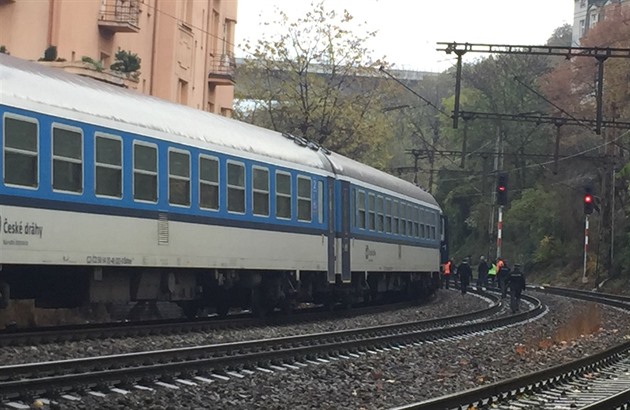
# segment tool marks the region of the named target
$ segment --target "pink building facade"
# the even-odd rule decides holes
[[[235,64],[234,53],[234,31],[236,23],[237,0],[0,0],[0,46],[13,56],[36,61],[44,56],[45,50],[53,45],[57,50],[56,61],[42,63],[137,90],[143,93],[229,117],[232,112]],[[142,60],[139,74],[125,74],[110,70],[110,65],[115,62],[115,55],[120,49],[135,54]]]

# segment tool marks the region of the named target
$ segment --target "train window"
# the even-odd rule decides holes
[[[400,234],[406,236],[407,234],[407,223],[408,215],[406,214],[407,208],[406,203],[402,202],[400,204],[400,225],[401,223],[400,230]]]
[[[317,209],[318,223],[323,223],[324,217],[324,186],[323,181],[318,181],[317,184]]]
[[[414,227],[414,231],[413,236],[417,238],[419,237],[419,209],[416,205],[414,208],[414,219],[413,223]]]
[[[399,233],[399,204],[398,200],[393,202],[393,206],[392,217],[393,215],[392,222],[392,231],[395,235]]]
[[[122,140],[114,136],[108,136],[104,134],[96,134],[95,141],[95,194],[109,197],[122,198]]]
[[[133,159],[134,167],[134,199],[144,201],[157,202],[158,194],[158,188],[157,147],[152,145],[145,145],[134,141]]]
[[[307,177],[299,176],[297,178],[297,191],[298,221],[306,221],[310,222],[312,218],[311,211],[312,204],[311,197],[311,179]]]
[[[227,207],[229,212],[241,213],[245,213],[245,168],[243,164],[229,161],[227,164]]]
[[[368,229],[371,230],[375,230],[376,228],[376,207],[375,198],[374,194],[369,193],[371,194],[368,194]]]
[[[253,169],[253,183],[252,187],[253,195],[253,213],[256,215],[269,216],[269,171],[263,168],[255,167]]]
[[[169,203],[175,205],[190,206],[190,155],[188,152],[169,150],[168,162],[169,176],[169,183],[168,187],[169,191]]]
[[[4,122],[4,183],[6,184],[23,186],[36,188],[38,185],[38,126],[37,122],[30,120],[5,117]]]
[[[83,179],[82,134],[80,130],[67,128],[54,127],[53,129],[52,153],[53,163],[53,189],[63,191],[81,193],[83,190]]]
[[[407,233],[410,237],[414,236],[413,229],[413,222],[415,218],[415,216],[413,211],[413,207],[410,203],[407,206]]]
[[[383,232],[384,226],[384,201],[383,197],[379,195],[376,199],[376,210],[377,214],[376,225],[376,230],[379,232]]]
[[[291,208],[291,175],[283,172],[276,172],[276,217],[281,218],[291,219],[292,215]]]
[[[365,191],[361,190],[357,190],[357,227],[361,229],[366,229],[366,214],[365,195]]]
[[[427,238],[426,237],[425,218],[425,211],[422,209],[421,208],[419,212],[420,226],[420,237],[423,239]]]
[[[385,204],[385,230],[388,234],[392,232],[391,222],[392,210],[392,203],[391,199],[387,198]]]
[[[199,204],[200,208],[218,210],[219,208],[219,162],[217,158],[204,156],[202,155],[199,159]]]

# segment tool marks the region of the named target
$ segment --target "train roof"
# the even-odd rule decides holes
[[[261,155],[268,158],[335,173],[369,183],[438,206],[433,197],[413,184],[343,156],[332,153],[328,155],[317,149],[310,149],[278,132],[171,102],[74,74],[0,53],[0,103],[10,99],[21,102],[22,108],[28,109],[35,105],[56,108],[79,116],[84,115],[95,117],[105,122],[111,121],[129,127],[158,131],[158,137],[183,144],[214,150],[220,148],[256,156]]]
[[[370,183],[372,185],[388,189],[393,192],[405,195],[409,197],[417,199],[433,205],[439,208],[438,204],[432,195],[411,183],[386,173],[353,160],[347,157],[338,154],[332,153],[330,158],[337,173],[341,175]]]
[[[316,152],[298,145],[277,132],[140,93],[85,77],[6,55],[0,53],[0,97],[11,97],[24,102],[26,109],[38,103],[43,105],[69,111],[68,117],[79,114],[91,116],[104,121],[111,120],[124,129],[124,125],[157,131],[156,137],[183,144],[216,150],[220,148],[253,155],[259,155],[304,166],[330,171],[329,167]]]

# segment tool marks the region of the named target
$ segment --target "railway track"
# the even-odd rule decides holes
[[[352,309],[332,310],[319,307],[299,309],[288,315],[273,315],[263,318],[254,317],[251,313],[230,314],[228,318],[213,317],[199,318],[184,321],[180,319],[158,320],[127,322],[115,322],[74,325],[55,326],[24,329],[5,329],[0,331],[0,347],[40,344],[107,338],[117,338],[159,335],[183,334],[193,332],[207,332],[224,329],[240,329],[260,326],[283,325],[323,320],[354,317],[361,315],[374,314],[418,305],[417,303],[404,302],[399,303],[357,307]]]
[[[591,356],[566,364],[493,384],[421,402],[398,407],[392,410],[427,410],[465,408],[486,409],[555,410],[568,409],[609,410],[630,408],[630,341]],[[630,310],[630,298],[623,296],[588,292],[563,288],[543,287],[531,287],[540,292],[591,301]]]
[[[372,353],[376,351],[434,342],[438,340],[466,337],[530,320],[546,312],[546,308],[536,299],[527,297],[533,309],[517,315],[494,318],[487,320],[480,319],[503,309],[498,300],[487,310],[444,318],[376,327],[262,340],[204,346],[91,358],[0,367],[0,398],[4,401],[56,395],[60,392],[76,390],[91,391],[138,384],[144,380],[171,379],[205,380],[224,377],[235,372],[249,372],[275,366],[294,368],[312,361],[324,361],[331,358],[343,358]]]

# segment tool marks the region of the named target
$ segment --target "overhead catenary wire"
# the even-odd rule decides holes
[[[152,9],[155,13],[159,13],[165,16],[169,17],[178,22],[183,23],[188,27],[199,31],[221,41],[225,42],[225,44],[231,46],[233,49],[236,45],[235,43],[228,41],[227,37],[222,37],[202,28],[195,25],[164,11],[152,5],[147,2],[142,4],[150,9]]]

